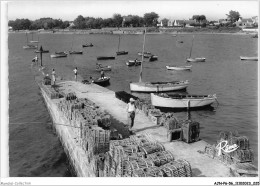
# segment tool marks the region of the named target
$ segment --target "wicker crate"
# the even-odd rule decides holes
[[[167,151],[160,151],[162,152],[157,152],[152,154],[148,154],[147,157],[147,159],[151,160],[154,164],[154,165],[158,167],[170,162],[174,160],[174,158],[171,152]]]

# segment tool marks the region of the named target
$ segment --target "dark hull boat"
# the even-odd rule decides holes
[[[115,59],[115,57],[111,56],[100,56],[96,58],[98,59],[96,60],[108,60]]]
[[[69,51],[69,54],[83,54],[83,51]]]
[[[93,44],[86,44],[81,46],[84,48],[85,47],[93,47]]]
[[[111,66],[102,66],[101,64],[97,63],[96,66],[96,71],[102,71],[100,70],[107,71],[111,71]]]
[[[101,78],[91,79],[92,83],[99,84],[97,85],[104,86],[109,85],[109,83],[110,77],[104,77],[104,79]]]
[[[158,56],[154,56],[154,55],[150,57],[149,60],[150,62],[158,60]]]
[[[43,50],[42,53],[49,53],[49,50]],[[40,53],[40,51],[39,50],[35,50],[35,53]]]
[[[129,53],[126,51],[119,51],[115,53],[118,55],[127,55]]]
[[[142,62],[138,60],[128,60],[130,61],[126,62],[126,65],[129,66],[137,66],[141,65]]]

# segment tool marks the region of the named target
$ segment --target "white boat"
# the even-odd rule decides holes
[[[130,83],[130,89],[131,91],[140,92],[166,92],[173,91],[182,90],[187,88],[189,84],[189,81],[187,80],[185,81],[181,81],[163,82],[134,82]]]
[[[217,98],[216,95],[217,94],[211,95],[169,95],[165,93],[155,94],[151,93],[151,102],[153,106],[161,107],[174,108],[195,108],[208,106],[215,102]]]
[[[206,58],[202,57],[200,58],[187,58],[187,62],[205,62]]]
[[[120,33],[119,36],[119,40],[118,47],[118,52],[117,50],[116,55],[127,55],[129,53],[126,51],[121,51],[119,50],[120,48]]]
[[[191,47],[189,57],[185,60],[188,62],[205,62],[206,58],[204,57],[195,58],[191,58],[192,51],[194,38],[194,34],[193,37],[193,38]]]
[[[138,60],[128,60],[130,61],[126,62],[126,65],[129,66],[137,66],[141,65],[142,61]]]
[[[51,54],[50,57],[53,58],[58,58],[67,57],[67,54],[65,53],[60,53],[56,54]]]
[[[240,59],[243,60],[254,61],[258,61],[258,57],[250,57],[244,56],[240,56]]]
[[[192,66],[192,65],[188,66],[167,66],[165,67],[169,70],[175,70],[179,71],[184,70],[191,70]]]
[[[181,90],[186,89],[189,83],[188,80],[184,81],[179,81],[161,82],[142,82],[142,72],[144,55],[145,45],[146,29],[144,33],[144,38],[142,54],[142,60],[141,64],[140,73],[139,82],[131,82],[130,85],[130,89],[131,91],[140,92],[163,92]]]

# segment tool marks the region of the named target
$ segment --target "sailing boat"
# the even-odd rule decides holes
[[[31,39],[30,43],[38,43],[39,41],[39,37],[38,35],[38,40],[33,40],[33,31],[32,34],[32,41]]]
[[[23,49],[37,49],[37,46],[36,45],[28,44],[28,35],[26,32],[26,39],[27,37],[26,43],[27,43],[24,47],[23,45]]]
[[[69,54],[83,54],[83,51],[74,51],[69,51]],[[74,36],[76,35],[73,35],[73,39],[71,49],[72,50],[74,41]]]
[[[140,77],[139,82],[131,82],[130,85],[130,89],[131,91],[142,92],[163,92],[179,90],[186,89],[189,83],[188,80],[184,81],[179,81],[161,82],[142,82],[142,72],[144,55],[142,55],[142,60],[141,64]],[[144,54],[145,44],[146,29],[145,28],[144,36],[143,49],[142,54]]]
[[[192,48],[193,48],[194,34],[193,36],[192,45],[191,46],[189,58],[187,58],[187,62],[205,62],[206,58],[203,57],[199,58],[191,58]]]
[[[125,55],[129,53],[126,51],[119,51],[120,45],[120,33],[119,36],[119,40],[118,47],[118,51],[115,53],[118,55]]]

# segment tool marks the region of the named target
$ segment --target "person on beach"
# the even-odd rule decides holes
[[[76,68],[72,71],[74,71],[75,79],[77,82],[77,67],[74,67]]]
[[[105,76],[104,71],[105,70],[101,69],[101,79],[104,79]]]
[[[127,110],[126,108],[127,112],[128,124],[129,130],[132,134],[132,130],[131,130],[134,124],[134,121],[136,112],[136,108],[137,108],[135,104],[135,100],[133,98],[129,98],[131,99],[128,101],[130,101],[127,105]]]
[[[38,61],[38,56],[36,55],[32,60],[32,64],[36,64]]]
[[[53,85],[55,85],[56,79],[56,73],[54,69],[53,68],[52,73]]]

